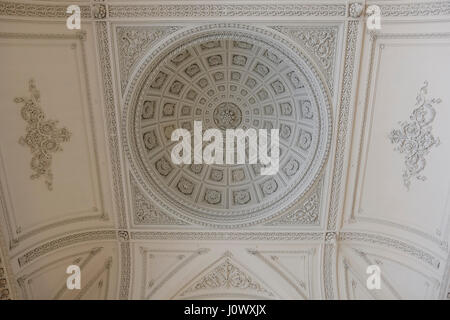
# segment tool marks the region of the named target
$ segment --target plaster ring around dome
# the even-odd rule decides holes
[[[318,178],[328,155],[331,130],[331,112],[328,95],[323,79],[311,61],[296,44],[265,28],[236,24],[216,24],[191,28],[174,34],[145,57],[130,84],[126,95],[123,116],[123,142],[133,174],[152,200],[162,209],[189,222],[221,228],[237,228],[263,222],[282,214],[306,193]],[[280,170],[273,176],[260,175],[261,164],[225,165],[207,165],[203,164],[175,165],[171,162],[170,151],[174,144],[171,140],[171,132],[177,128],[192,130],[194,121],[202,121],[204,129],[215,128],[226,129],[231,128],[280,129]]]

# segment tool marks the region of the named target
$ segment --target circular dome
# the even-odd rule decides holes
[[[124,111],[125,128],[124,141],[134,173],[141,184],[158,204],[172,213],[192,222],[220,227],[236,227],[261,222],[282,213],[307,191],[316,180],[326,159],[329,145],[330,125],[330,111],[327,94],[315,68],[297,46],[266,29],[232,24],[224,24],[199,27],[176,35],[151,52],[142,64],[129,88]],[[210,128],[227,129],[279,129],[280,152],[279,171],[274,175],[260,175],[261,164],[209,165],[203,164],[175,165],[171,160],[171,150],[175,143],[171,141],[171,132],[177,128],[184,128],[192,132],[194,121],[202,121],[203,131]]]

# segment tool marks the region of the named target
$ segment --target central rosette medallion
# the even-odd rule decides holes
[[[234,129],[238,127],[242,120],[242,113],[240,109],[236,104],[229,102],[223,102],[216,107],[213,114],[213,120],[217,127],[224,130],[229,129]]]

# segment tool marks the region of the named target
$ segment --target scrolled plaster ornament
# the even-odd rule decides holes
[[[53,176],[51,168],[53,158],[52,154],[58,151],[62,151],[61,144],[70,140],[71,134],[67,128],[57,128],[58,120],[46,120],[46,116],[40,105],[40,93],[37,89],[34,80],[29,80],[29,90],[31,94],[31,98],[14,98],[15,103],[22,103],[21,114],[22,118],[27,122],[26,132],[25,136],[20,137],[19,143],[27,146],[31,149],[32,159],[30,164],[34,174],[31,175],[31,179],[36,179],[44,176],[48,190],[52,190],[53,186]]]
[[[235,289],[246,291],[255,292],[259,294],[263,294],[269,296],[273,296],[273,294],[263,287],[263,285],[256,281],[239,267],[232,262],[231,258],[225,254],[225,260],[210,271],[181,293],[182,296],[195,293],[198,291],[210,291],[219,289],[222,290],[237,290]]]
[[[411,184],[411,180],[414,178],[425,182],[426,178],[422,173],[426,166],[426,160],[425,156],[429,153],[432,147],[436,147],[440,144],[440,140],[432,134],[432,123],[436,116],[435,105],[440,103],[441,99],[432,98],[430,99],[426,97],[428,85],[428,81],[425,81],[416,98],[416,103],[408,121],[399,122],[401,129],[394,129],[390,132],[389,137],[391,143],[397,145],[394,149],[404,155],[404,163],[405,167],[403,171],[403,182],[408,191]]]

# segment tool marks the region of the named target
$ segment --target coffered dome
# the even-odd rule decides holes
[[[154,200],[162,207],[172,213],[190,221],[222,227],[236,227],[263,221],[278,215],[290,206],[312,186],[318,177],[327,155],[330,135],[330,109],[324,85],[315,68],[299,47],[267,30],[249,26],[224,24],[204,26],[175,35],[150,53],[142,63],[128,91],[124,116],[126,123],[124,130],[125,143],[136,178]],[[225,165],[208,165],[204,164],[176,165],[171,162],[171,150],[175,143],[171,141],[171,132],[177,128],[184,128],[192,132],[194,121],[202,121],[203,130],[210,128],[227,129],[280,129],[280,160],[278,173],[272,176],[260,174],[261,164]]]

